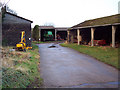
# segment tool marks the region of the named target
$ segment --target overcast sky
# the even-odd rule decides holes
[[[102,17],[117,14],[118,12],[118,3],[120,0],[10,0],[8,4],[8,6],[12,9],[16,11],[19,16],[29,19],[33,21],[32,27],[37,24],[40,25],[44,25],[46,23],[52,23],[57,27],[70,27],[77,24],[82,22],[86,20]],[[5,0],[6,2],[9,0]]]

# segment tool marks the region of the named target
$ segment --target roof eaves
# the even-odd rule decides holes
[[[17,15],[10,13],[11,12],[6,12],[6,13],[14,16],[25,20],[30,22],[33,23],[33,21],[26,19]]]
[[[88,26],[79,27],[69,28],[69,30],[74,29],[79,29],[92,28],[104,26],[109,26],[116,25],[120,25],[120,23],[115,23],[113,24],[108,24],[100,25]]]

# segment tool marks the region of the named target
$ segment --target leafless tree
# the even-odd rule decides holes
[[[45,23],[44,26],[55,26],[54,23]]]

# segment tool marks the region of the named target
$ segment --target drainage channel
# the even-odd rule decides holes
[[[118,88],[118,85],[120,85],[120,82],[107,82],[105,83],[86,83],[79,85],[67,87],[63,87],[66,88],[112,88],[110,87],[114,88]]]

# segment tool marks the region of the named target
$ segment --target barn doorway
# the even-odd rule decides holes
[[[41,41],[54,41],[55,39],[55,30],[53,29],[41,29]]]
[[[57,40],[66,40],[67,38],[67,31],[57,31]]]

